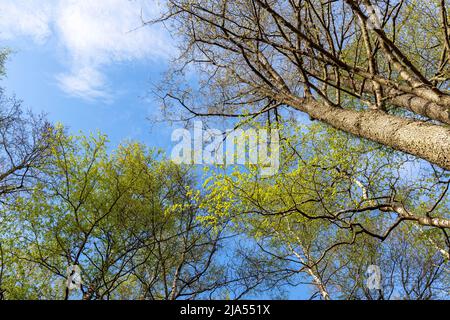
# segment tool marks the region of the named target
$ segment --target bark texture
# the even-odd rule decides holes
[[[325,122],[337,129],[345,131],[360,137],[365,138],[424,159],[445,169],[450,170],[450,128],[435,125],[424,122],[407,119],[387,114],[383,112],[375,110],[370,110],[358,111],[333,107],[312,100],[290,98],[287,102],[291,106],[303,112],[307,113],[314,119]]]

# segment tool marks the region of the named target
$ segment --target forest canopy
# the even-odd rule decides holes
[[[69,127],[48,121],[46,116],[28,111],[20,100],[0,89],[0,299],[167,300],[269,298],[286,298],[294,291],[303,290],[309,298],[318,300],[449,299],[450,293],[450,45],[448,1],[382,0],[236,0],[230,1],[168,0],[159,19],[144,21],[142,26],[162,24],[171,32],[179,54],[166,72],[164,80],[152,89],[165,121],[180,121],[187,126],[199,119],[211,125],[224,121],[236,130],[257,129],[276,134],[280,163],[275,175],[264,176],[256,162],[228,167],[221,163],[203,166],[177,163],[164,151],[131,139],[114,146],[102,132],[73,134]],[[5,75],[5,63],[9,52],[0,52],[0,72]],[[368,280],[374,271],[378,276],[376,285]],[[194,72],[198,84],[186,79]],[[245,154],[252,152],[250,140]]]

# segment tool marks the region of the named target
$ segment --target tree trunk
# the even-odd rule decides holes
[[[388,99],[393,105],[410,111],[416,114],[450,125],[450,107],[438,104],[412,94],[405,93],[395,89],[382,86],[381,88]],[[362,92],[370,94],[374,91],[373,85],[366,81],[360,81],[364,84],[359,85],[346,78],[340,78],[341,85],[342,85],[351,90],[353,90],[355,84],[356,86],[356,92]],[[332,77],[332,82],[335,83],[335,81]]]
[[[450,128],[418,121],[411,120],[387,114],[383,112],[374,110],[358,111],[333,107],[311,100],[301,99],[291,95],[287,98],[283,99],[285,103],[300,111],[305,112],[313,118],[328,124],[335,128],[355,135],[393,148],[400,151],[422,158],[445,169],[450,170]]]

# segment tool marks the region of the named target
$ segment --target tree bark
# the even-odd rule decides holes
[[[412,94],[402,92],[393,88],[389,88],[385,86],[381,86],[382,90],[386,97],[386,99],[396,106],[410,111],[416,114],[450,125],[450,107],[438,104]],[[366,81],[357,87],[357,92],[362,92],[372,94],[374,90],[372,83]],[[340,79],[341,84],[347,88],[353,90],[353,84],[351,80],[343,78],[345,79]],[[332,81],[335,82],[334,78]]]
[[[419,121],[407,119],[391,115],[375,110],[366,110],[358,111],[334,107],[312,100],[303,99],[290,95],[290,97],[283,99],[285,103],[300,111],[305,112],[313,118],[328,124],[335,128],[355,135],[393,148],[400,151],[422,158],[447,170],[450,170],[450,128]]]

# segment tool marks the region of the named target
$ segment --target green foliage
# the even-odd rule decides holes
[[[144,298],[168,299],[169,295],[176,297],[177,293],[171,285],[183,277],[195,276],[189,265],[201,268],[208,256],[214,253],[214,242],[211,238],[208,230],[195,224],[197,212],[196,204],[189,198],[192,179],[186,170],[162,158],[159,153],[140,144],[131,142],[120,145],[114,152],[108,153],[107,137],[100,134],[87,136],[68,136],[60,125],[52,133],[51,154],[42,168],[42,180],[31,192],[17,198],[13,206],[2,210],[2,215],[6,218],[0,226],[6,230],[3,246],[6,256],[5,269],[2,287],[8,299],[67,298],[66,286],[67,268],[73,265],[81,266],[84,297],[88,299],[125,298]],[[176,274],[182,269],[183,275]]]
[[[379,294],[367,291],[365,273],[368,266],[372,264],[383,266],[383,274],[396,277],[403,272],[399,265],[411,271],[411,277],[403,284],[399,278],[386,280],[384,291],[387,299],[394,292],[409,298],[425,298],[434,292],[431,288],[412,290],[405,287],[414,287],[413,281],[417,280],[417,285],[425,287],[420,272],[439,275],[432,279],[448,289],[449,278],[445,271],[448,260],[441,255],[438,248],[446,248],[445,240],[437,230],[404,223],[396,227],[397,214],[380,210],[379,203],[394,198],[405,203],[419,215],[424,215],[438,197],[429,193],[435,189],[436,178],[430,171],[422,170],[420,175],[411,172],[420,162],[410,157],[364,141],[322,125],[300,126],[289,124],[282,131],[282,165],[278,175],[271,177],[261,177],[257,168],[236,168],[231,174],[220,169],[209,172],[204,186],[207,196],[202,205],[208,215],[201,218],[206,223],[218,223],[231,220],[231,227],[235,232],[244,234],[255,241],[262,250],[261,255],[267,255],[273,259],[285,262],[285,269],[293,270],[290,275],[292,279],[310,279],[316,288],[322,283],[335,298],[350,299],[377,298]],[[449,205],[444,199],[435,210],[443,217],[449,217]],[[394,230],[386,240],[384,236],[391,226]],[[415,260],[407,256],[422,252]],[[411,295],[412,291],[416,292],[416,297]]]

